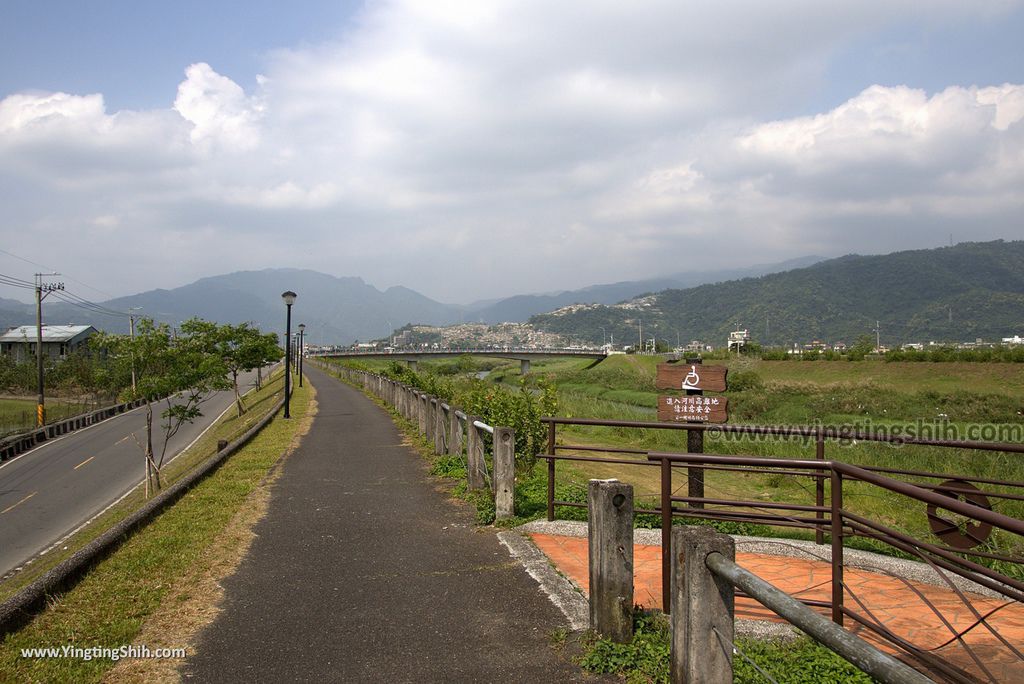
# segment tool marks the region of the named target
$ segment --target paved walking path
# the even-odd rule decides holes
[[[978,616],[991,614],[988,620],[1004,639],[1019,650],[1024,644],[1024,604],[1003,598],[993,598],[966,592],[973,609],[969,609],[952,589],[905,578],[908,573],[903,568],[890,568],[886,573],[848,567],[844,571],[848,604],[863,615],[868,610],[895,634],[925,649],[937,649],[944,659],[972,673],[983,681],[1024,682],[1024,662],[986,628],[978,626],[963,637],[981,662],[977,662],[953,637],[949,626],[961,631],[975,624]],[[817,547],[801,552],[806,545],[777,539],[737,543],[737,563],[786,592],[801,598],[827,601],[831,599],[830,564],[809,555],[827,553],[827,548]],[[585,593],[589,591],[588,546],[584,524],[570,531],[578,536],[544,533],[545,523],[531,523],[529,536],[559,570],[579,586]],[[661,545],[637,543],[634,549],[634,601],[646,608],[661,608]],[[741,620],[785,621],[752,599],[737,598],[736,617]],[[893,651],[890,646],[848,620],[847,626],[886,650]],[[775,545],[791,554],[743,552],[745,546],[764,550]],[[876,556],[874,560],[881,564],[901,562]],[[901,572],[903,579],[890,575],[894,569]]]
[[[561,682],[585,679],[577,668],[551,647],[550,632],[567,622],[492,533],[474,530],[470,510],[450,504],[427,476],[423,459],[401,443],[403,438],[386,413],[359,392],[310,367],[305,372],[317,391],[319,412],[299,448],[284,462],[282,474],[274,485],[268,514],[256,527],[257,538],[235,575],[227,580],[224,612],[201,634],[196,655],[188,660],[182,675],[201,682],[269,682],[292,681],[345,682]]]

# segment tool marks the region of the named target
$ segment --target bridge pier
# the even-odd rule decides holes
[[[410,370],[414,372],[416,372],[418,368],[417,361],[416,359],[409,359],[408,361],[407,359],[407,364]]]
[[[530,359],[520,359],[520,374],[524,376],[529,373],[530,369]]]

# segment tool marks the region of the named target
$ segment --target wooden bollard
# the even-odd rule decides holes
[[[588,513],[590,625],[594,631],[618,643],[629,643],[633,636],[634,580],[633,545],[633,487],[617,480],[592,480],[588,483]]]
[[[709,554],[716,552],[730,560],[735,560],[735,541],[729,536],[700,526],[681,526],[673,529],[671,538],[672,568],[671,621],[671,680],[673,684],[687,682],[700,682],[704,684],[729,684],[733,681],[732,648],[734,633],[734,588],[732,583],[713,574],[704,563]]]

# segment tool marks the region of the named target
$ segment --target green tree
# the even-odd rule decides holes
[[[134,364],[137,385],[120,391],[124,400],[144,399],[145,403],[145,442],[140,444],[145,456],[146,497],[153,490],[161,487],[160,472],[165,460],[169,441],[184,424],[192,422],[202,415],[200,405],[215,391],[229,388],[228,371],[222,359],[211,351],[214,345],[210,329],[195,318],[182,325],[182,333],[174,339],[168,324],[156,324],[150,319],[143,319],[137,324],[135,337],[102,333],[91,340],[94,350],[107,358],[102,374],[111,387],[122,386],[125,375],[129,375]],[[160,414],[162,443],[158,459],[153,446],[154,420],[153,404],[163,403],[164,407]]]
[[[246,410],[242,401],[238,380],[239,373],[261,368],[266,364],[279,360],[284,353],[278,346],[276,334],[264,334],[257,328],[248,323],[218,325],[214,323],[193,318],[182,325],[182,331],[207,345],[206,352],[220,358],[230,376],[238,415],[241,416]]]

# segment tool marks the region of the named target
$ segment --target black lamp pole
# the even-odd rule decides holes
[[[299,333],[298,356],[297,363],[298,367],[299,387],[303,387],[303,374],[302,376],[304,360],[303,358],[304,346],[304,336],[305,324],[301,323],[298,325]]]
[[[286,419],[290,418],[290,399],[291,387],[290,382],[291,366],[291,308],[297,296],[293,291],[287,291],[282,294],[282,298],[286,305],[287,312],[286,323],[286,355],[285,378],[284,417]]]

